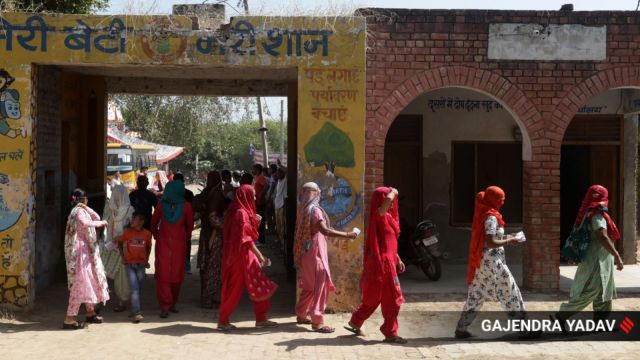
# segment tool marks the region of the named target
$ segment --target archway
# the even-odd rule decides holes
[[[478,69],[446,68],[425,73],[404,82],[378,110],[375,122],[369,122],[367,129],[367,169],[371,169],[366,183],[370,190],[382,182],[400,189],[401,213],[406,222],[414,224],[425,217],[431,219],[439,229],[441,248],[447,256],[444,282],[449,290],[452,281],[463,290],[466,284],[463,278],[468,249],[469,227],[473,213],[473,199],[476,192],[491,184],[498,184],[508,191],[511,201],[505,210],[516,228],[522,228],[524,204],[523,160],[530,160],[532,156],[531,143],[526,124],[534,124],[540,119],[536,108],[516,87],[496,75]],[[414,291],[421,291],[410,282],[424,282],[424,276],[418,273],[409,280],[402,281]],[[522,249],[516,249],[509,260],[521,265]],[[511,165],[501,167],[489,159],[500,156]],[[503,101],[494,94],[508,94],[510,101]],[[513,103],[523,115],[511,109],[509,103]],[[429,284],[429,291],[437,291],[434,284]],[[496,88],[496,81],[502,85]],[[524,115],[529,120],[522,121]]]
[[[603,185],[609,189],[610,202],[609,206],[611,215],[618,224],[623,238],[615,244],[627,265],[637,263],[638,238],[637,233],[638,214],[637,189],[638,114],[640,112],[640,67],[626,67],[604,70],[595,74],[570,90],[565,98],[555,109],[552,119],[553,126],[549,130],[555,130],[558,135],[549,135],[563,140],[552,144],[561,155],[560,170],[560,212],[561,216],[559,245],[562,246],[570,230],[586,188],[595,183]],[[561,259],[561,272],[560,287],[564,289],[568,288],[575,269],[567,265],[565,259]]]
[[[566,167],[572,164],[566,156],[580,156],[582,152],[582,159],[588,166],[583,164],[582,171],[589,171],[589,182],[604,182],[612,189],[614,199],[611,204],[615,207],[612,211],[620,223],[623,239],[619,249],[623,252],[625,263],[636,263],[636,253],[637,201],[622,201],[622,199],[637,199],[636,170],[637,166],[638,118],[640,103],[636,98],[640,98],[640,67],[623,67],[600,71],[573,88],[553,112],[552,121],[555,126],[549,126],[550,131],[555,130],[556,135],[549,135],[563,140],[555,142],[551,145],[559,149]],[[571,204],[561,200],[561,211],[567,219],[579,204]],[[601,165],[598,172],[594,165],[610,163],[602,157],[606,152],[613,162],[608,171]],[[563,239],[567,231],[566,223],[561,230],[560,238]],[[599,158],[592,161],[592,153]],[[559,185],[564,189],[562,179]]]

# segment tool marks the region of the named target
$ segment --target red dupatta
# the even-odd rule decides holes
[[[480,265],[484,246],[485,234],[485,230],[484,223],[489,216],[495,216],[500,227],[504,227],[505,223],[499,210],[505,198],[505,194],[503,190],[496,186],[490,186],[485,191],[480,192],[476,195],[474,213],[472,226],[471,241],[469,251],[469,257],[467,283],[471,285],[477,269]]]
[[[607,231],[609,238],[613,241],[618,240],[621,236],[618,228],[608,213],[608,190],[604,187],[600,185],[592,185],[587,191],[584,198],[576,218],[575,223],[576,226],[580,226],[586,214],[587,219],[591,220],[594,215],[601,214],[607,223]]]
[[[400,234],[399,216],[398,207],[398,198],[394,198],[393,206],[389,210],[384,216],[380,216],[378,212],[386,197],[391,192],[391,188],[385,187],[378,187],[372,195],[369,210],[369,220],[366,235],[366,240],[364,250],[364,271],[368,274],[374,274],[379,277],[382,273],[382,255],[380,249],[380,239],[378,239],[378,233],[377,229],[387,226],[391,227],[396,237],[396,241]],[[388,239],[381,239],[386,241]]]
[[[250,298],[254,301],[263,301],[269,299],[275,292],[278,286],[266,276],[255,254],[247,249],[258,237],[259,223],[256,218],[255,193],[253,186],[249,185],[243,185],[235,192],[235,198],[228,208],[225,218],[223,230],[224,241],[223,250],[223,266],[222,271],[224,280],[226,272],[241,271],[244,267],[244,281]]]
[[[241,258],[244,253],[242,246],[253,241],[258,238],[258,229],[259,225],[256,219],[255,194],[253,187],[250,185],[243,185],[236,191],[235,198],[232,202],[227,210],[224,222],[223,231],[224,244],[223,259],[223,268],[228,268]]]

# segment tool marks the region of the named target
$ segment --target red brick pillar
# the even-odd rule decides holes
[[[542,139],[534,142],[532,161],[523,162],[523,189],[524,227],[528,238],[524,254],[523,272],[524,288],[537,291],[556,291],[559,287],[560,221],[560,146],[552,147],[550,139]]]

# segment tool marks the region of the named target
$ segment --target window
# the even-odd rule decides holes
[[[512,224],[522,224],[522,144],[516,143],[453,142],[452,150],[451,222],[455,225],[467,225],[471,224],[473,217],[475,194],[489,186],[494,185],[501,187],[506,192],[506,202],[501,211],[506,222]]]
[[[133,166],[131,156],[131,150],[127,149],[109,148],[107,151],[107,174],[111,175],[117,171],[124,172],[131,171]]]

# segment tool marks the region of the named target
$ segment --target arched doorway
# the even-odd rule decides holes
[[[410,267],[402,283],[416,291],[439,291],[441,283],[448,292],[452,286],[464,292],[470,230],[473,215],[475,194],[491,185],[498,185],[506,191],[508,199],[502,211],[511,231],[522,229],[524,221],[523,212],[523,132],[514,116],[501,102],[481,91],[455,86],[436,89],[419,95],[402,110],[389,127],[384,144],[384,184],[398,188],[400,213],[404,223],[414,226],[422,220],[429,219],[436,225],[439,235],[439,246],[445,257],[443,261],[444,276],[439,283],[421,287],[426,279],[419,269]],[[508,261],[520,284],[522,279],[523,247],[508,247],[507,252]]]
[[[562,247],[573,226],[577,211],[587,188],[593,184],[604,185],[609,191],[609,212],[622,231],[622,239],[616,243],[617,250],[621,253],[626,263],[635,263],[637,247],[635,238],[637,202],[637,179],[638,115],[640,111],[640,89],[624,87],[607,90],[589,99],[575,114],[565,130],[561,150],[561,235],[560,247]],[[571,276],[562,271],[563,279]],[[566,259],[561,259],[561,265],[566,263]],[[561,285],[567,286],[566,281],[561,281]]]
[[[578,136],[583,136],[582,150],[565,150],[563,155],[564,168],[561,177],[572,176],[570,167],[571,151],[582,151],[582,162],[589,166],[588,171],[583,170],[583,178],[589,176],[589,181],[608,181],[619,188],[613,191],[614,200],[618,200],[618,205],[611,203],[618,215],[617,221],[622,233],[622,241],[618,242],[617,247],[623,254],[625,264],[637,263],[638,236],[637,231],[638,217],[638,179],[637,174],[638,162],[638,103],[636,99],[640,85],[640,67],[619,67],[600,71],[570,89],[552,113],[550,120],[555,126],[550,129],[548,136],[560,140],[552,143],[559,155]],[[565,224],[558,227],[563,234],[567,232],[569,219],[575,216],[579,204],[571,203],[569,199],[563,199],[560,208]],[[570,269],[561,267],[560,271],[561,275],[560,288],[567,288],[573,275]],[[604,157],[604,161],[591,161],[592,154],[598,157]],[[566,187],[569,179],[559,179],[558,189],[564,181]],[[617,146],[619,151],[596,146]],[[601,172],[596,176],[592,175],[592,171]],[[614,158],[613,152],[617,152],[618,160]],[[588,151],[583,148],[588,145]],[[614,139],[619,132],[619,137]],[[559,240],[558,247],[562,244]],[[606,102],[608,97],[610,104]]]

